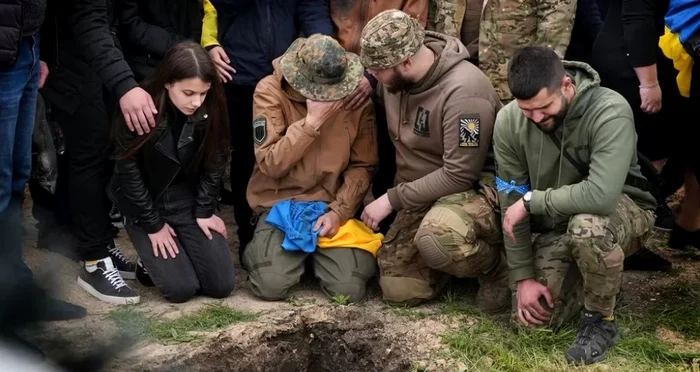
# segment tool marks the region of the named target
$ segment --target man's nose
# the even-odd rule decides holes
[[[545,116],[544,114],[538,111],[534,111],[532,115],[532,119],[535,123],[539,124],[544,120]]]

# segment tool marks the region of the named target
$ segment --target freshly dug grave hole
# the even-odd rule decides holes
[[[180,359],[174,369],[192,371],[207,371],[323,372],[359,372],[378,371],[397,372],[410,370],[412,362],[410,347],[415,340],[409,341],[406,333],[386,329],[384,321],[352,307],[339,307],[325,308],[315,307],[307,310],[289,313],[275,319],[275,324],[255,325],[223,334],[199,351]]]

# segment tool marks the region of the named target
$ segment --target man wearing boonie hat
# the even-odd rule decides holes
[[[361,42],[361,62],[379,81],[376,91],[379,100],[386,107],[388,127],[397,152],[397,173],[395,187],[363,209],[362,220],[373,229],[395,209],[399,213],[388,232],[377,257],[384,300],[393,303],[414,305],[436,296],[450,276],[479,278],[481,284],[476,304],[487,313],[506,311],[510,303],[508,276],[497,205],[493,156],[491,138],[496,115],[501,106],[499,98],[485,75],[477,68],[465,60],[469,55],[464,45],[456,38],[424,30],[414,19],[400,11],[386,11],[373,18],[364,29]]]
[[[282,56],[273,62],[274,73],[259,82],[254,93],[253,139],[255,147],[256,165],[247,190],[248,201],[258,220],[254,237],[243,253],[243,261],[249,272],[249,280],[252,292],[258,297],[269,300],[278,300],[286,298],[291,287],[299,282],[309,256],[313,259],[315,275],[320,280],[323,291],[331,297],[338,295],[346,296],[351,301],[357,301],[364,297],[367,281],[376,273],[376,259],[372,253],[358,248],[315,249],[312,253],[282,249],[285,233],[265,221],[269,212],[277,203],[291,199],[296,202],[326,202],[328,211],[318,219],[316,227],[321,238],[333,238],[340,228],[355,215],[370,185],[371,178],[377,163],[376,129],[373,106],[369,101],[355,111],[343,111],[343,99],[355,90],[363,76],[364,70],[356,54],[346,52],[336,40],[317,34],[306,38],[298,38]]]

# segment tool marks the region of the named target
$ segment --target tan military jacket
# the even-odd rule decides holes
[[[247,200],[256,213],[262,213],[281,200],[291,199],[297,201],[323,201],[329,203],[329,208],[337,213],[343,223],[355,214],[369,187],[373,173],[378,162],[375,119],[373,106],[370,101],[357,111],[340,111],[318,130],[304,123],[307,111],[304,97],[286,87],[276,59],[273,74],[260,81],[254,93],[253,121],[256,165],[247,190]]]

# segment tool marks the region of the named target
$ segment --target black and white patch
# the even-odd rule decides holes
[[[480,118],[478,114],[470,114],[459,117],[459,147],[466,147],[470,148],[479,147],[480,143]]]
[[[430,137],[430,111],[423,108],[424,107],[419,107],[416,116],[414,124],[413,133],[418,136],[425,137]]]
[[[261,117],[253,120],[253,134],[254,140],[256,144],[261,145],[265,141],[267,136],[266,121],[266,117]]]

